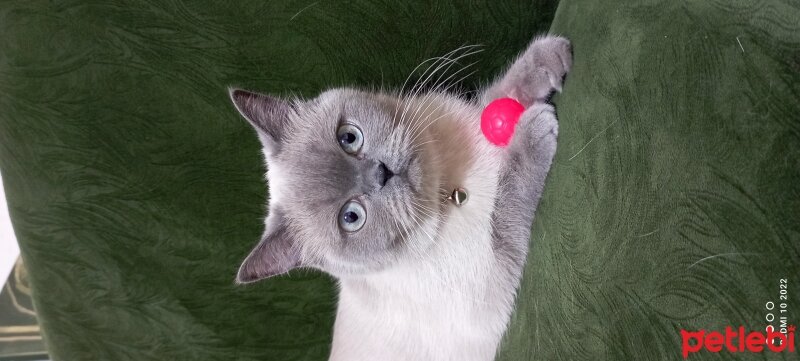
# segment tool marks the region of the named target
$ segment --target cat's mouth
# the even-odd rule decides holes
[[[416,194],[420,194],[424,192],[424,188],[423,165],[418,155],[413,155],[406,161],[404,166],[400,166],[396,168],[387,168],[382,172],[384,175],[381,182],[382,187],[401,188],[407,188]],[[392,176],[386,177],[384,174],[389,174]]]

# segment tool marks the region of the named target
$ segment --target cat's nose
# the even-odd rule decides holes
[[[394,175],[394,173],[386,167],[386,166],[383,162],[379,162],[378,168],[376,174],[378,182],[382,188]]]

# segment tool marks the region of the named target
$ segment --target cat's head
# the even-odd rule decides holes
[[[398,98],[382,94],[346,89],[335,89],[323,93],[313,100],[285,99],[234,89],[229,92],[234,105],[255,129],[262,143],[267,166],[269,205],[265,231],[259,243],[241,265],[237,278],[237,282],[250,282],[286,272],[297,267],[312,267],[337,275],[361,274],[380,270],[406,257],[414,257],[430,245],[439,217],[441,171],[437,165],[437,157],[429,135],[419,130],[425,124],[404,115],[407,111]]]

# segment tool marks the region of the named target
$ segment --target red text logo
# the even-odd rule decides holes
[[[693,331],[681,330],[682,344],[682,353],[684,358],[687,358],[690,353],[695,353],[700,351],[704,348],[710,352],[718,353],[724,350],[731,353],[742,352],[760,352],[767,350],[774,352],[795,352],[795,347],[794,336],[795,326],[788,326],[786,334],[776,331],[770,327],[765,333],[756,331],[746,333],[744,327],[740,327],[736,331],[729,326],[725,328],[725,332],[723,333],[716,331],[706,332],[705,330]]]

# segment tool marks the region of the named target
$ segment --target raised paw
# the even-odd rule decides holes
[[[530,46],[516,60],[502,77],[486,91],[483,101],[487,103],[494,99],[504,97],[511,97],[516,99],[526,107],[529,107],[535,103],[545,103],[554,91],[561,91],[565,77],[572,65],[572,52],[570,42],[566,38],[554,36],[547,36],[534,39]]]
[[[509,80],[514,80],[515,85],[511,89],[513,96],[526,106],[536,103],[545,102],[554,91],[560,92],[562,90],[563,82],[572,65],[572,57],[570,41],[562,37],[548,36],[541,38],[535,39],[529,47],[508,72]],[[516,75],[516,79],[510,77]]]
[[[536,99],[541,100],[545,98],[553,91],[561,92],[564,79],[571,68],[572,64],[572,55],[571,44],[566,38],[554,36],[547,36],[547,37],[536,39],[530,47],[530,58],[533,63],[534,74],[542,76],[542,81],[533,83],[536,93]],[[550,83],[545,85],[544,78]]]
[[[514,142],[519,143],[523,143],[518,145],[533,151],[535,158],[541,159],[544,158],[549,162],[555,154],[558,131],[558,124],[555,109],[552,105],[545,103],[536,103],[523,113],[517,126]]]

